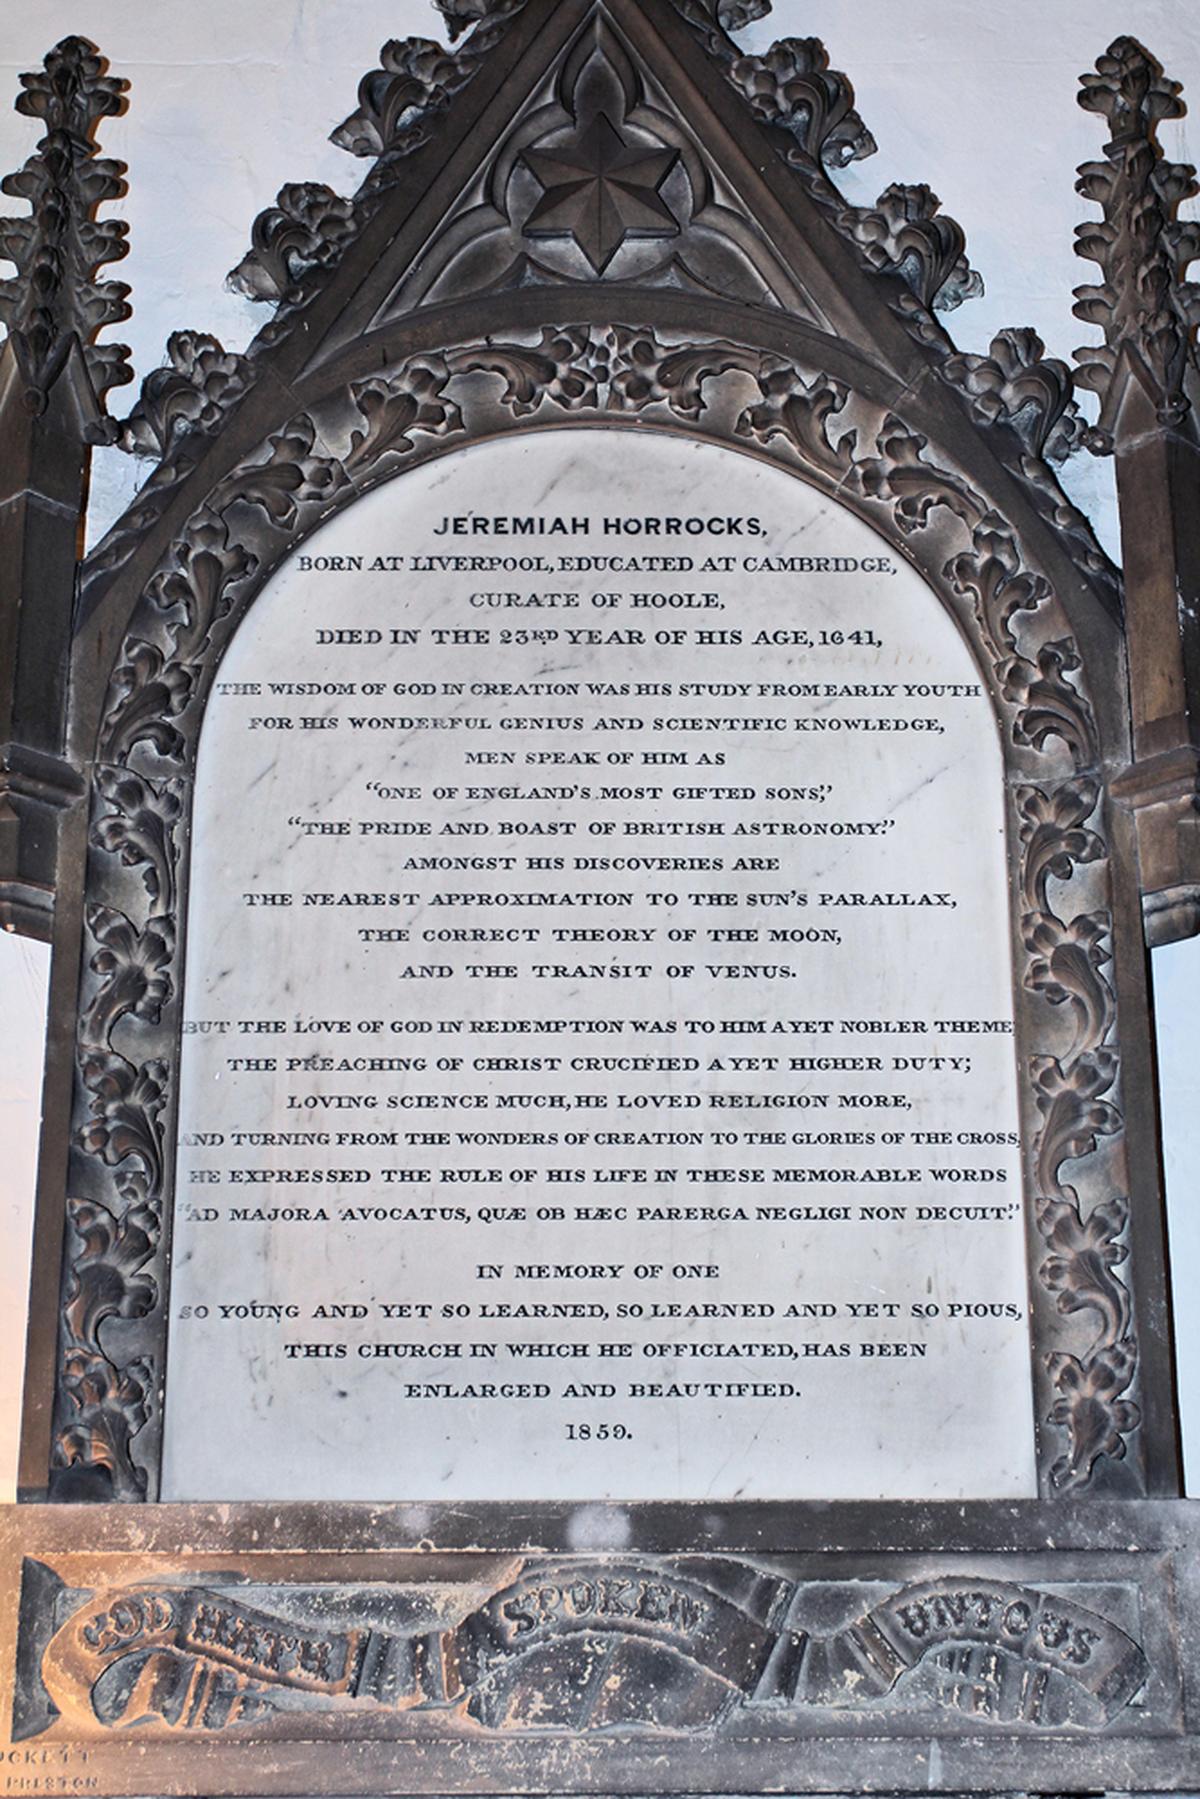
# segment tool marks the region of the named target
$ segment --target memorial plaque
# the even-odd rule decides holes
[[[1035,1492],[1001,756],[989,700],[967,647],[920,577],[845,509],[745,456],[662,438],[563,433],[465,451],[375,494],[304,544],[272,581],[220,667],[200,749],[185,999],[165,1497],[991,1497]],[[219,1410],[238,1448],[215,1447],[205,1421]]]
[[[13,1793],[643,1794],[1192,1791],[1200,1558],[1179,1466],[1147,947],[1198,928],[1196,541],[1185,506],[1200,456],[1183,172],[1155,140],[1179,93],[1140,45],[1118,38],[1082,85],[1110,136],[1082,186],[1099,208],[1078,247],[1101,268],[1081,307],[1105,338],[1080,355],[1100,418],[1081,414],[1068,370],[1026,329],[960,354],[942,318],[980,290],[961,232],[926,186],[841,191],[831,171],[875,148],[846,81],[813,38],[750,51],[734,37],[766,0],[438,0],[453,42],[388,41],[333,139],[370,165],[354,197],[298,182],[258,215],[232,283],[273,313],[245,353],[180,330],[123,421],[105,411],[124,353],[95,334],[123,313],[120,284],[94,281],[122,234],[96,212],[121,186],[90,131],[124,99],[91,45],[66,38],[22,87],[48,134],[16,178],[32,215],[6,224],[0,438],[8,467],[0,626],[20,654],[0,672],[0,923],[54,938],[19,1505],[0,1512],[0,1784]],[[1081,448],[1117,452],[1126,569],[1114,569],[1055,471]],[[156,465],[126,512],[78,564],[91,443],[152,454]]]

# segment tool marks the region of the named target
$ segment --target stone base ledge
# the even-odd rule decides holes
[[[1194,1791],[1200,1783],[1200,1741],[1189,1728],[1200,1611],[1200,1507],[1188,1502],[452,1506],[443,1505],[13,1506],[0,1509],[0,1794],[734,1794],[934,1791],[949,1793]]]

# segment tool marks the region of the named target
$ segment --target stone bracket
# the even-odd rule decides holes
[[[1200,748],[1183,745],[1135,762],[1110,782],[1110,792],[1116,803],[1133,814],[1141,876],[1143,919],[1147,945],[1153,948],[1200,933]]]
[[[48,941],[52,926],[60,814],[82,797],[85,784],[75,768],[60,759],[12,742],[0,747],[0,928]]]

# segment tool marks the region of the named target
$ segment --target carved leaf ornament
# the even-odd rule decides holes
[[[792,132],[800,152],[813,162],[837,168],[875,153],[876,143],[854,108],[847,78],[829,69],[829,58],[819,39],[779,39],[764,54],[736,56],[729,64],[728,78],[740,90],[757,118]]]
[[[89,999],[80,1018],[78,1076],[88,1200],[75,1202],[55,1463],[117,1498],[139,1498],[147,1485],[136,1437],[154,1415],[156,1369],[141,1352],[123,1360],[110,1321],[163,1314],[163,1129],[177,1076],[173,1016],[181,981],[174,927],[187,867],[182,801],[209,682],[228,638],[268,574],[304,534],[371,484],[435,453],[529,423],[637,421],[695,433],[773,459],[855,509],[923,570],[973,642],[1023,779],[1013,790],[1027,1085],[1041,1124],[1030,1150],[1038,1261],[1035,1292],[1047,1482],[1054,1489],[1086,1488],[1102,1458],[1123,1458],[1138,1422],[1132,1297],[1119,1272],[1126,1253],[1127,1203],[1111,1190],[1086,1214],[1063,1172],[1118,1140],[1122,1129],[1114,992],[1105,974],[1110,948],[1097,729],[1064,610],[1045,572],[1030,566],[1015,530],[902,408],[867,399],[821,367],[813,350],[782,357],[732,329],[673,337],[626,314],[605,324],[559,315],[551,292],[537,327],[450,335],[432,352],[394,354],[371,373],[306,381],[300,408],[230,467],[178,529],[133,612],[113,676],[97,747],[87,951]],[[889,188],[873,209],[847,209],[823,170],[871,147],[844,83],[812,40],[786,40],[761,59],[741,57],[699,0],[678,7],[778,148],[883,284],[884,310],[901,320],[1039,512],[1079,545],[1079,560],[1101,581],[1105,561],[1048,468],[1081,435],[1066,376],[1031,332],[1000,333],[987,357],[956,357],[932,314],[979,291],[958,232],[927,188]],[[377,161],[349,211],[324,189],[291,187],[259,222],[237,284],[283,304],[245,359],[196,333],[173,338],[170,366],[147,383],[126,437],[164,457],[128,515],[86,563],[83,580],[108,581],[173,499],[307,296],[318,291],[408,153],[520,10],[521,0],[488,7],[448,5],[454,26],[474,25],[457,53],[421,39],[387,45],[337,140]],[[663,157],[597,135],[528,164],[542,195],[540,226],[577,236],[599,276],[617,230],[666,230]],[[1087,866],[1087,904],[1074,896],[1076,869]]]

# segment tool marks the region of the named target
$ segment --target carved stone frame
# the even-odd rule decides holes
[[[1120,931],[1138,909],[1105,779],[1126,764],[1120,635],[1099,591],[1068,558],[1025,486],[979,451],[948,388],[908,394],[843,344],[792,323],[772,330],[731,307],[612,294],[556,296],[552,325],[541,292],[489,305],[488,336],[458,308],[372,335],[295,387],[159,550],[152,574],[115,582],[84,631],[114,645],[112,678],[77,721],[76,755],[90,767],[91,800],[58,1399],[52,1455],[62,1490],[128,1499],[154,1496],[166,1330],[173,1136],[191,775],[204,704],[224,646],[279,560],[331,513],[422,460],[506,432],[564,424],[662,428],[768,457],[854,509],[920,570],[968,640],[1000,721],[1008,793],[1016,1011],[1026,1175],[1039,1470],[1042,1491],[1156,1492],[1173,1482],[1172,1423],[1155,1416],[1169,1390],[1156,1340],[1139,1339],[1137,1282],[1124,1279],[1127,1255],[1152,1291],[1162,1283],[1157,1205],[1136,1188],[1154,1164],[1136,1140],[1146,1121],[1121,1069],[1119,1021],[1133,1014],[1135,1040],[1147,1039],[1141,930]]]

